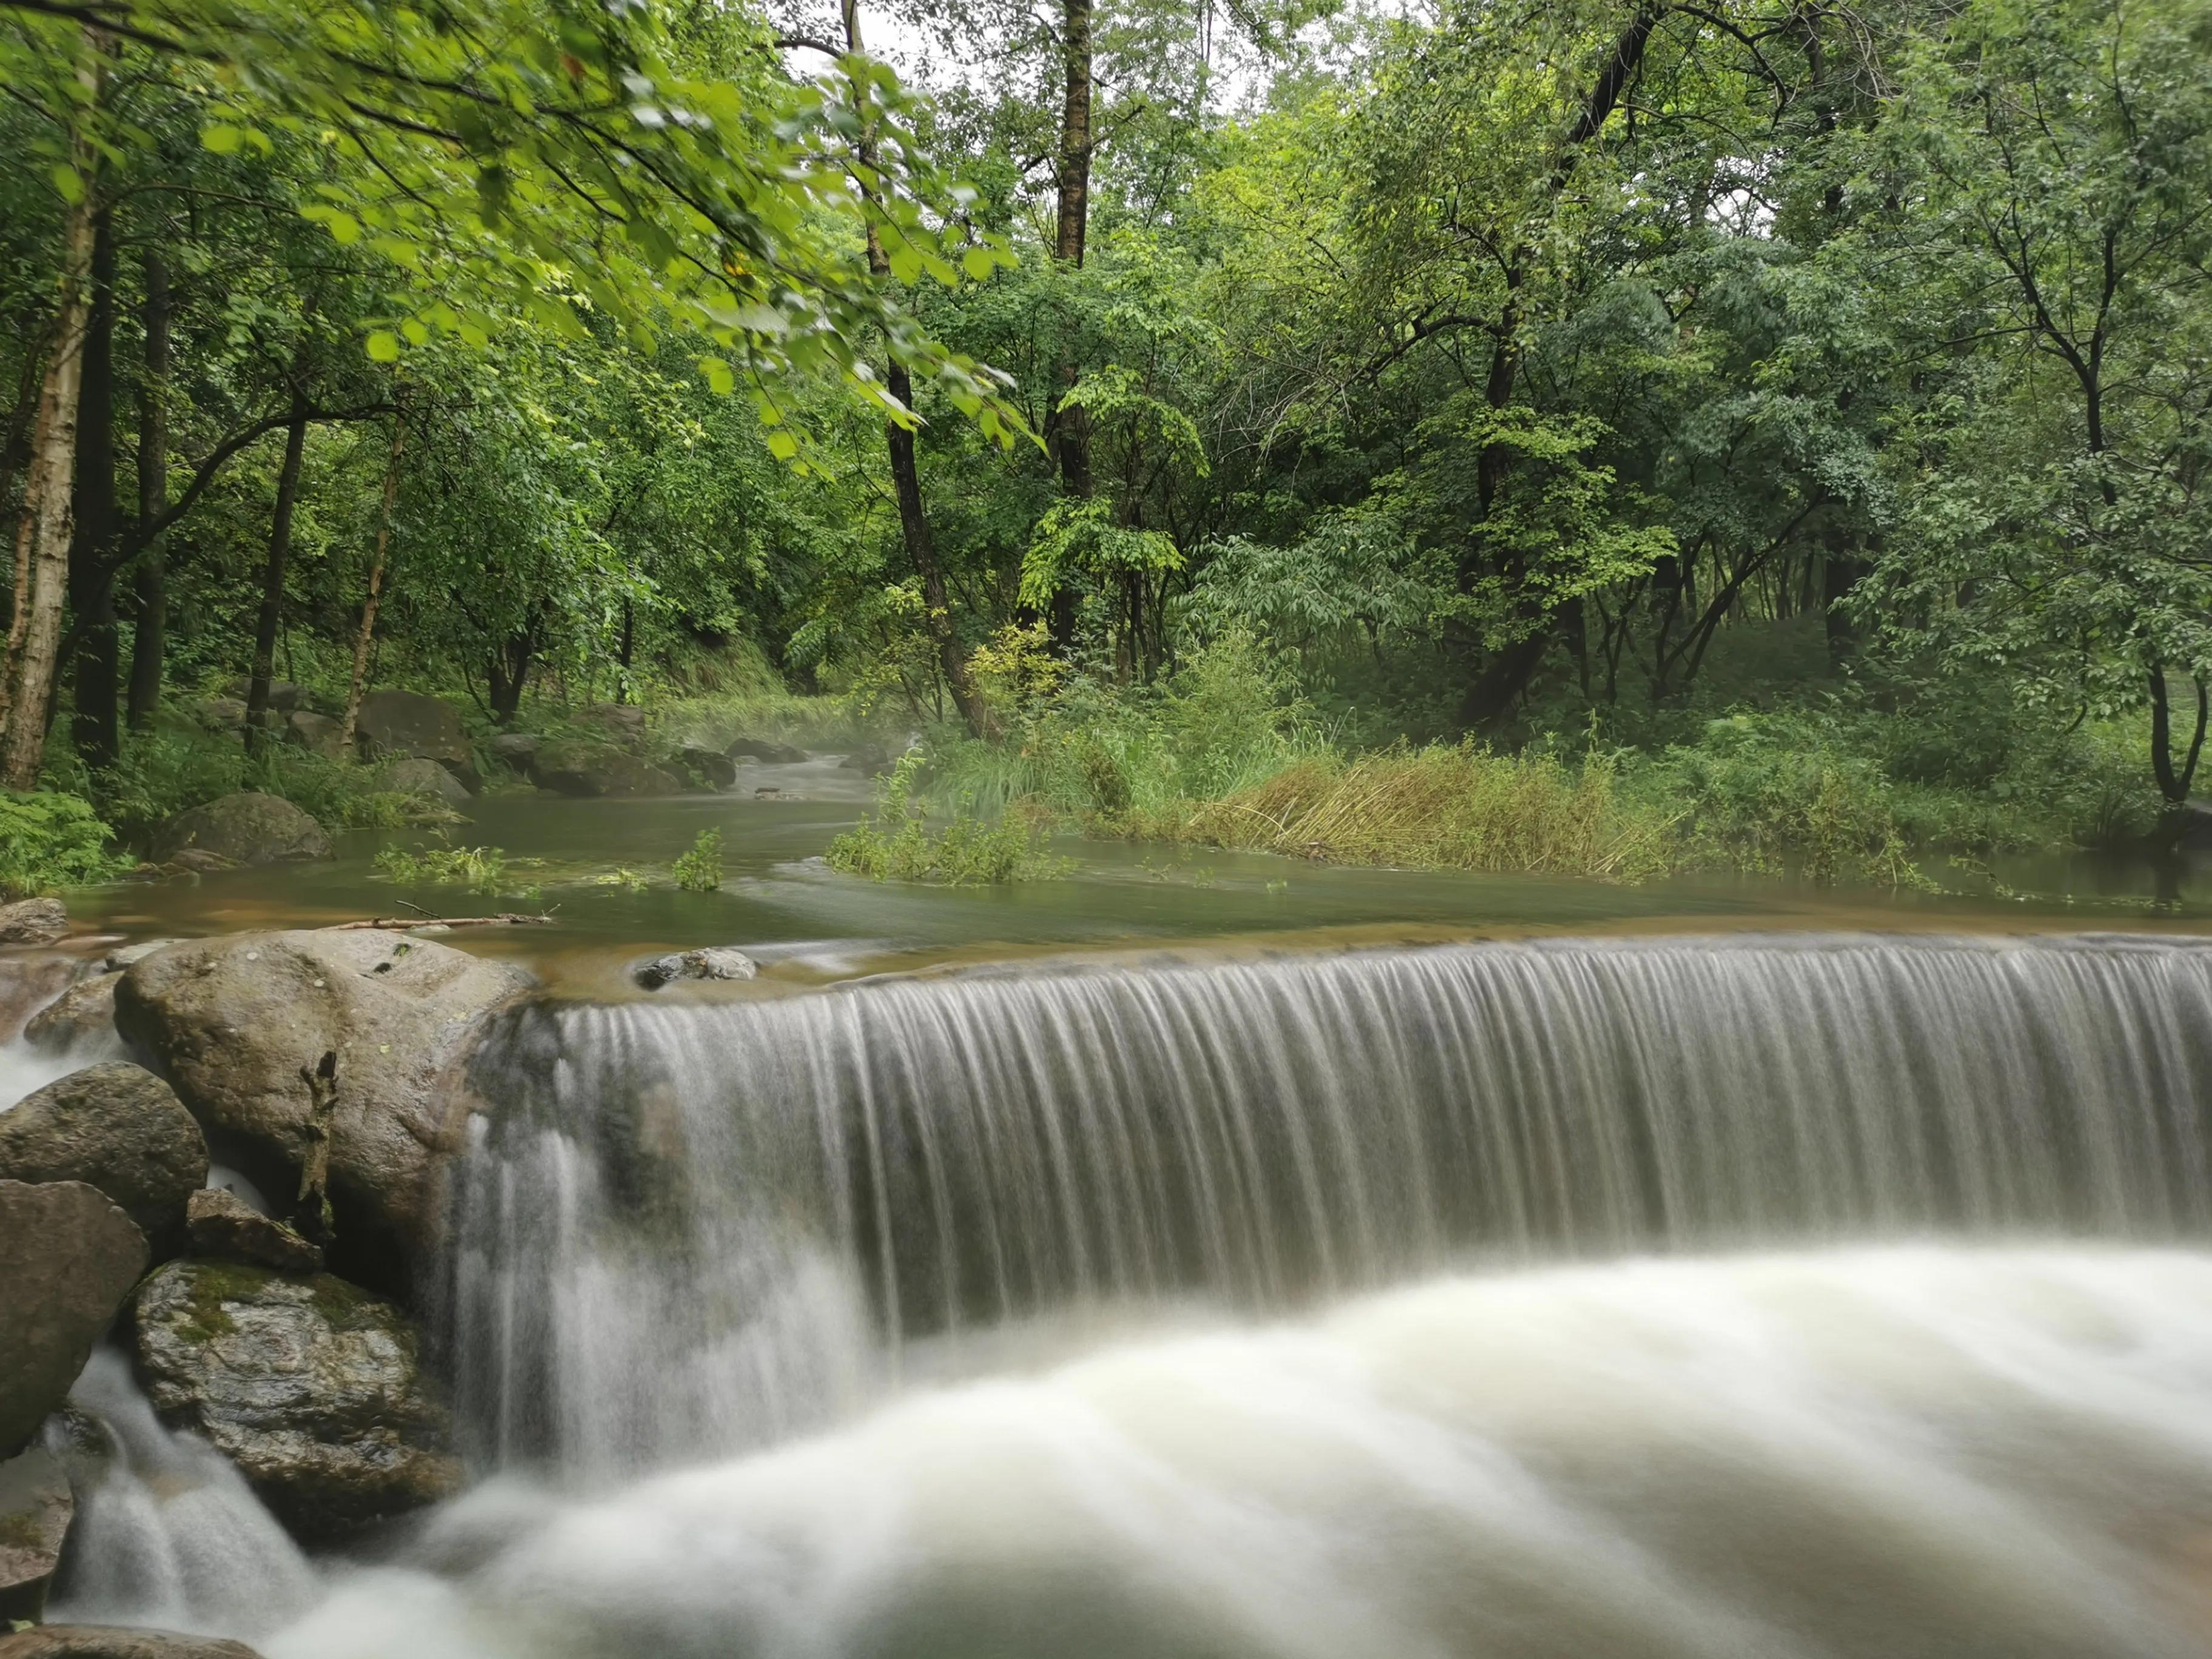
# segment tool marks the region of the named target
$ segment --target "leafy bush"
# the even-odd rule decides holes
[[[946,884],[997,884],[1060,876],[1070,867],[1070,861],[1043,856],[1035,848],[1033,834],[1012,813],[988,823],[965,810],[956,812],[943,830],[933,834],[927,827],[927,808],[912,795],[921,763],[919,755],[908,755],[895,768],[878,811],[831,842],[823,857],[832,869],[878,881],[896,880]]]
[[[672,871],[677,887],[686,891],[709,892],[719,890],[723,879],[722,839],[720,828],[711,828],[701,833],[690,849],[676,860]]]
[[[130,866],[109,850],[112,834],[88,802],[77,796],[50,790],[27,793],[0,792],[0,897],[13,898],[47,893],[113,878]]]
[[[410,852],[397,848],[386,848],[378,855],[374,864],[378,872],[398,884],[459,886],[474,892],[489,894],[501,891],[508,862],[502,849],[494,847],[433,848]]]

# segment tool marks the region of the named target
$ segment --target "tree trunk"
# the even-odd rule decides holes
[[[265,568],[246,708],[245,739],[250,752],[261,753],[269,736],[264,725],[270,699],[276,643],[281,623],[287,563],[310,405],[300,372],[302,366],[295,364],[284,455],[280,472]]]
[[[170,291],[167,264],[159,252],[149,252],[143,262],[144,371],[139,395],[140,410],[137,463],[140,526],[155,524],[167,505],[167,385],[169,371]],[[147,537],[138,554],[134,580],[137,610],[127,704],[129,726],[136,732],[150,728],[161,699],[166,641],[166,569],[165,536]]]
[[[114,419],[114,337],[117,258],[112,212],[103,210],[95,216],[91,301],[82,356],[70,568],[70,598],[76,617],[76,706],[71,734],[79,757],[89,769],[112,766],[119,754],[118,652],[112,568],[107,559],[118,527]]]
[[[1064,267],[1079,270],[1085,258],[1091,168],[1094,156],[1092,0],[1062,0],[1062,42],[1064,95],[1056,175],[1055,260]],[[1051,453],[1065,495],[1085,499],[1094,494],[1087,413],[1079,406],[1055,410],[1048,429]],[[1048,618],[1052,641],[1063,653],[1072,647],[1078,610],[1074,591],[1064,586],[1054,593]],[[1064,351],[1057,371],[1063,397],[1078,385],[1082,369],[1073,348]]]
[[[926,626],[936,651],[940,671],[956,706],[973,735],[988,738],[997,735],[996,722],[974,683],[950,612],[946,582],[934,546],[920,484],[914,431],[894,420],[886,422],[886,442],[904,546],[922,586]],[[910,410],[915,402],[910,374],[895,358],[887,363],[886,386],[890,396]],[[878,281],[889,280],[890,263],[877,231],[871,224],[866,245],[870,270]],[[856,54],[863,50],[857,0],[843,0],[842,13],[848,50]],[[861,164],[872,173],[876,161],[872,135],[864,131],[857,146]]]
[[[2154,664],[2148,672],[2152,718],[2152,760],[2155,777],[2172,817],[2178,819],[2179,810],[2188,799],[2206,735],[2208,714],[2208,689],[2203,677],[2193,677],[2196,702],[2194,728],[2185,759],[2179,769],[2174,763],[2166,676],[2163,664]]]
[[[338,752],[342,757],[354,755],[359,711],[364,692],[372,641],[374,638],[394,513],[405,433],[404,410],[395,416],[384,484],[379,526],[368,576],[362,617],[356,637],[348,693],[338,738]]]
[[[52,348],[44,380],[18,539],[18,604],[9,640],[9,676],[0,676],[0,721],[4,721],[4,742],[0,744],[0,787],[26,791],[37,787],[57,672],[68,570],[78,407],[94,237],[93,191],[98,156],[82,125],[72,137],[71,160],[83,185],[83,194],[64,214],[59,291]],[[85,92],[83,123],[98,100],[101,55],[94,33],[81,31],[78,77]]]

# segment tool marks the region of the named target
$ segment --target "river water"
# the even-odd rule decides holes
[[[125,1444],[60,1612],[239,1633],[274,1659],[2117,1659],[2212,1655],[2212,945],[2127,896],[2069,912],[2135,933],[2002,932],[2069,913],[1734,884],[1636,890],[1089,851],[1079,878],[1009,894],[937,894],[849,883],[806,862],[849,804],[484,805],[478,833],[521,857],[667,859],[715,815],[738,812],[723,895],[580,889],[556,928],[455,942],[529,953],[556,992],[500,1018],[473,1062],[481,1112],[455,1170],[446,1255],[422,1291],[475,1484],[465,1497],[342,1558],[302,1562],[204,1450],[161,1431],[112,1361],[86,1386]],[[126,935],[330,919],[393,908],[359,845],[337,866],[108,894],[94,908]],[[768,964],[751,987],[647,999],[621,968],[651,948],[739,943]]]

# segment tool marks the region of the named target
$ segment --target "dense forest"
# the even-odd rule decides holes
[[[754,9],[748,1],[0,0],[0,514],[12,553],[0,734],[0,886],[102,878],[167,816],[246,786],[292,798],[334,824],[403,822],[416,809],[355,742],[363,690],[396,685],[453,699],[495,781],[501,732],[564,732],[606,704],[642,708],[655,731],[919,744],[895,784],[986,819],[1382,861],[1641,876],[1701,864],[1906,884],[2011,848],[2170,842],[2186,832],[2212,678],[2212,10],[2203,0],[1445,0],[1384,11],[1310,0],[914,0],[830,13]]]

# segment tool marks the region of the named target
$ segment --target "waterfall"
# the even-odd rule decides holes
[[[540,1005],[516,1012],[479,1051],[472,1083],[485,1101],[454,1182],[442,1305],[461,1424],[480,1462],[553,1459],[569,1472],[608,1473],[765,1443],[835,1420],[872,1397],[915,1352],[1066,1310],[1188,1299],[1264,1315],[1458,1265],[1942,1235],[2197,1241],[2212,1232],[2212,947],[2149,939],[1923,939],[1856,937],[1539,942],[865,981],[829,993],[732,1004]]]

